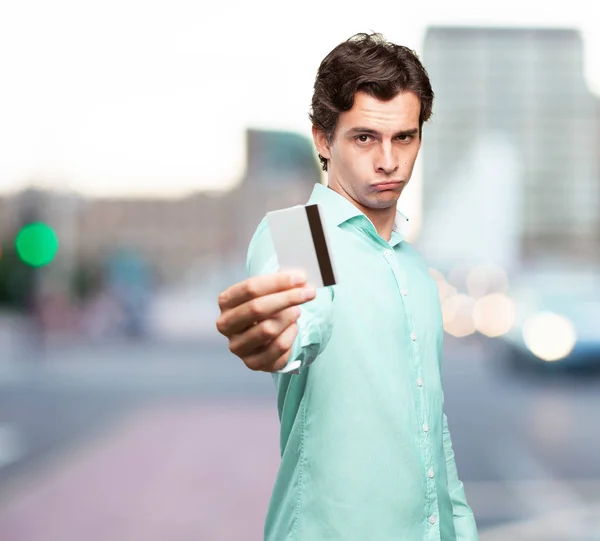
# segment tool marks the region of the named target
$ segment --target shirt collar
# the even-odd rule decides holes
[[[336,226],[340,225],[354,217],[363,216],[368,219],[359,209],[344,197],[328,187],[320,183],[316,183],[309,199],[308,204],[317,203],[322,203],[325,217]],[[408,232],[409,219],[397,209],[393,227],[393,231],[402,238],[398,239],[403,241]]]

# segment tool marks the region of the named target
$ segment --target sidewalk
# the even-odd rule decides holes
[[[40,468],[31,470],[26,477],[0,487],[0,539],[8,541],[255,541],[262,539],[263,522],[279,462],[277,414],[271,403],[243,402],[200,403],[180,401],[176,403],[162,403],[136,411],[91,440],[56,457]],[[551,509],[529,520],[520,520],[480,531],[481,541],[600,541],[600,504],[592,496],[597,493],[597,484],[589,479],[585,506]],[[469,486],[477,517],[493,518],[495,508],[506,511],[510,494],[503,482],[476,482]],[[540,481],[521,481],[516,488],[525,494],[540,493]]]
[[[249,541],[262,539],[263,523],[271,490],[279,463],[277,414],[273,407],[253,404],[200,405],[196,403],[183,403],[139,411],[95,440],[58,458],[40,472],[0,491],[0,540],[18,541]]]

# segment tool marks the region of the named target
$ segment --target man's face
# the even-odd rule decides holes
[[[318,152],[328,160],[328,183],[330,187],[354,203],[363,211],[384,209],[395,206],[402,191],[410,179],[420,147],[419,127],[420,99],[413,92],[402,92],[389,101],[382,101],[363,92],[357,92],[352,109],[340,114],[333,140],[328,144],[325,134],[313,128],[313,135]]]

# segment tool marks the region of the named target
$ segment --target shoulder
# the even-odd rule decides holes
[[[258,225],[249,242],[246,258],[246,268],[249,275],[263,274],[273,272],[277,269],[277,263],[274,246],[269,229],[267,220],[265,216]]]
[[[250,243],[250,248],[254,242],[255,243],[266,237],[270,237],[269,233],[268,222],[266,214],[261,220],[257,226],[251,238]]]

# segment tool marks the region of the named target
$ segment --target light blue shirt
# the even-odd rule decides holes
[[[275,375],[280,423],[281,463],[266,519],[265,541],[478,541],[476,524],[457,473],[449,430],[443,408],[441,369],[443,326],[437,287],[424,261],[405,239],[401,227],[407,219],[399,213],[389,242],[380,237],[370,220],[350,202],[326,186],[316,184],[309,202],[321,205],[337,271],[338,285],[319,289],[316,298],[302,306],[298,333],[287,367]],[[249,246],[247,268],[250,275],[269,274],[279,269],[266,218],[262,220]]]

